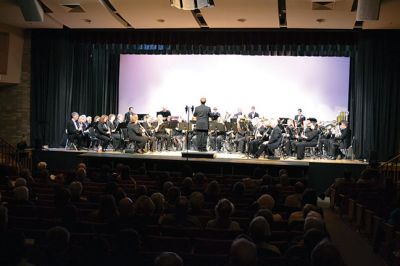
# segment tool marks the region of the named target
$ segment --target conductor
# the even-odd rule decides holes
[[[207,145],[207,140],[209,125],[209,118],[211,114],[211,108],[205,105],[206,101],[206,97],[202,97],[200,100],[201,104],[195,108],[194,114],[193,114],[196,118],[196,125],[197,141],[197,145],[198,151],[207,151],[206,147]]]

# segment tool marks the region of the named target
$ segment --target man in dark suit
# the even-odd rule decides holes
[[[248,118],[252,119],[256,117],[259,117],[259,115],[255,110],[255,106],[253,106],[251,107],[251,111],[248,115]]]
[[[217,119],[220,117],[220,113],[218,111],[217,107],[215,107],[214,106],[213,111],[210,116],[212,120],[213,121],[219,120]]]
[[[127,114],[126,112],[125,115],[124,119],[127,124],[130,123],[130,122],[131,118],[130,120],[131,115],[132,115],[134,114],[133,109],[134,109],[133,107],[129,107]]]
[[[306,128],[304,132],[301,137],[301,142],[298,142],[295,144],[296,148],[297,155],[297,159],[301,160],[304,159],[305,152],[305,148],[308,147],[316,147],[318,143],[319,132],[315,124],[310,122],[310,128]]]
[[[198,151],[206,151],[207,142],[207,138],[209,126],[209,118],[211,114],[211,108],[205,105],[206,101],[206,97],[202,97],[200,100],[201,104],[195,108],[194,114],[193,114],[196,118],[196,125],[197,141],[197,145]]]
[[[268,158],[273,158],[274,154],[274,150],[278,148],[281,143],[282,139],[282,131],[278,124],[279,123],[275,120],[271,120],[271,125],[273,128],[271,135],[268,141],[263,142],[260,146],[254,157],[257,158],[261,155],[264,150],[268,155]]]
[[[302,109],[298,109],[297,111],[297,115],[295,115],[294,120],[296,121],[297,127],[301,127],[303,123],[306,119],[306,118],[302,113]]]
[[[80,148],[82,140],[82,129],[79,125],[78,118],[79,118],[79,114],[76,112],[72,112],[71,115],[71,119],[67,121],[66,128],[68,140],[69,141],[75,144],[78,149]]]
[[[339,153],[343,158],[344,156],[341,151],[347,149],[351,144],[351,131],[349,127],[348,129],[348,122],[346,121],[341,121],[340,126],[340,135],[336,136],[332,139],[331,140],[329,154],[331,157],[331,159],[336,159],[337,154]]]

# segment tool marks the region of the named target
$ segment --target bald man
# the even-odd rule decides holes
[[[201,105],[200,105],[196,107],[193,115],[196,117],[196,125],[197,145],[198,151],[207,151],[206,147],[207,145],[207,140],[209,125],[209,118],[211,115],[211,108],[205,105],[206,101],[206,97],[202,97],[200,100]]]

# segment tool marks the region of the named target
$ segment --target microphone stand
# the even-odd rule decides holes
[[[185,111],[187,114],[187,122],[186,139],[186,152],[188,155],[189,145],[189,137],[188,139],[189,135],[190,121],[190,119],[189,121],[190,117],[190,110],[191,110],[193,114],[194,109],[194,106],[189,107],[187,104],[185,107]],[[186,161],[188,161],[188,156],[186,156]]]

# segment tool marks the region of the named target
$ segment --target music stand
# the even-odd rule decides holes
[[[138,120],[143,121],[145,116],[149,114],[138,114]]]
[[[178,127],[178,121],[176,120],[172,120],[168,122],[167,127],[167,128],[174,129]]]
[[[121,122],[121,124],[120,122],[115,130],[115,132],[119,132],[121,139],[124,139],[125,137],[123,133],[123,129],[126,129],[127,127],[127,123],[125,122]]]
[[[178,129],[183,131],[184,130],[188,131],[192,131],[192,125],[190,122],[189,124],[184,122],[180,122],[182,123],[178,123],[177,127]]]

